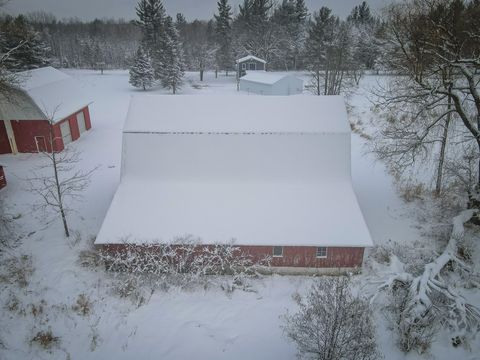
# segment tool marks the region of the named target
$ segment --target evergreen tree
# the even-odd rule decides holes
[[[287,71],[290,67],[296,69],[298,64],[299,58],[303,48],[305,39],[305,23],[307,11],[302,0],[283,0],[282,4],[276,8],[271,20],[278,26],[277,37],[281,39],[280,51],[277,59],[285,63],[284,64]]]
[[[147,52],[140,46],[137,51],[136,55],[134,59],[134,63],[129,72],[130,76],[129,81],[132,86],[145,90],[153,85],[155,77],[154,70],[152,66],[151,60]]]
[[[182,84],[182,80],[184,75],[184,57],[181,44],[179,38],[178,32],[173,23],[171,17],[167,16],[164,23],[166,36],[166,41],[163,50],[163,59],[161,75],[161,80],[162,86],[172,90],[173,94],[175,94]]]
[[[165,27],[165,10],[161,0],[140,0],[136,8],[136,13],[139,19],[137,23],[142,30],[143,36],[142,43],[152,60],[152,64],[155,71],[155,77],[159,79],[163,70],[164,55],[164,51],[167,41]]]
[[[352,69],[354,69],[354,65],[352,53],[353,41],[350,24],[340,20],[332,14],[329,8],[323,7],[315,14],[308,33],[308,37],[306,41],[306,59],[307,67],[310,71],[316,95],[336,95],[343,91],[345,85],[350,79]]]
[[[367,3],[364,0],[360,5],[353,7],[351,14],[347,17],[347,21],[352,24],[355,38],[355,46],[354,51],[356,60],[361,67],[367,69],[373,69],[374,66],[380,54],[380,44],[376,36],[376,34],[379,28],[379,22],[375,17],[371,15],[370,9]]]
[[[217,3],[218,7],[218,15],[214,15],[215,19],[215,28],[218,47],[216,54],[216,59],[217,67],[225,70],[228,76],[228,70],[232,68],[234,59],[233,58],[232,50],[231,45],[231,8],[228,4],[228,0],[221,0]]]
[[[3,40],[1,43],[1,53],[7,53],[11,50],[16,48],[16,51],[9,57],[5,63],[6,67],[11,70],[25,70],[37,68],[47,65],[49,63],[47,55],[49,50],[48,46],[41,41],[39,33],[35,32],[22,14],[13,19],[12,17],[7,17],[2,24],[0,30],[3,34]]]

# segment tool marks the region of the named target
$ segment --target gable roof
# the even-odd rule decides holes
[[[276,83],[285,78],[292,77],[297,78],[291,74],[285,74],[274,72],[259,72],[255,71],[253,72],[246,72],[248,73],[239,80],[242,81],[248,81],[258,83],[271,85]]]
[[[300,134],[307,133],[311,134],[332,133],[350,133],[346,109],[342,96],[307,96],[249,97],[248,106],[238,106],[238,96],[220,96],[196,95],[173,96],[167,95],[140,95],[132,97],[123,132],[170,133],[263,133],[293,133]]]
[[[350,134],[344,102],[341,96],[253,97],[239,108],[237,96],[204,96],[139,95],[132,98],[123,132],[122,163],[120,183],[95,242],[96,244],[135,243],[168,243],[186,234],[201,238],[204,243],[224,243],[235,237],[237,245],[332,246],[364,247],[373,245],[351,183],[350,168]]]
[[[53,122],[57,122],[80,110],[91,103],[92,101],[84,85],[68,75],[52,67],[46,67],[22,72],[17,74],[20,81],[18,88],[12,92],[12,96],[8,99],[4,98],[0,99],[0,118],[6,120],[37,120],[52,119]]]
[[[266,61],[262,59],[252,55],[248,55],[246,56],[236,60],[236,63],[239,63],[250,60],[255,60],[263,63],[266,64]]]

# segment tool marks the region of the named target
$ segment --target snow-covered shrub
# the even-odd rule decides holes
[[[411,301],[411,295],[408,290],[408,286],[400,282],[398,282],[388,290],[387,303],[384,314],[396,336],[398,346],[401,351],[406,352],[413,350],[423,353],[427,351],[430,346],[433,339],[438,330],[439,323],[436,317],[432,311],[425,312],[419,320],[413,321],[408,311],[408,307]]]
[[[459,288],[463,286],[462,273],[470,273],[473,265],[460,256],[459,247],[465,237],[465,224],[478,213],[478,210],[470,209],[463,211],[453,218],[453,227],[450,237],[443,252],[424,265],[422,271],[418,273],[409,272],[407,268],[403,266],[405,271],[399,270],[394,273],[380,286],[378,290],[387,290],[392,298],[389,309],[392,313],[392,322],[399,337],[400,348],[405,351],[415,349],[421,352],[426,350],[435,332],[435,327],[437,323],[449,329],[452,333],[452,344],[456,346],[475,337],[480,329],[480,310],[476,304],[468,302],[463,296]],[[402,265],[396,268],[401,269]]]
[[[287,313],[283,318],[284,322],[283,329],[287,336],[297,344],[299,358],[330,360],[367,360],[380,358],[376,345],[372,311],[367,301],[359,297],[353,296],[350,289],[350,280],[346,277],[325,277],[315,282],[304,298],[297,293],[294,298],[300,310],[293,314]]]
[[[76,303],[72,305],[72,310],[76,312],[78,314],[84,316],[86,316],[90,314],[92,310],[92,305],[93,305],[88,296],[84,294],[80,294],[77,298]]]
[[[54,336],[50,328],[47,330],[40,331],[31,339],[31,343],[35,343],[41,346],[44,350],[49,350],[60,342],[60,338],[56,336]]]
[[[369,248],[368,256],[376,261],[377,263],[382,264],[389,264],[391,255],[392,254],[390,249],[383,245],[375,245],[375,246],[370,249]]]
[[[37,304],[33,304],[35,303],[29,304],[28,308],[30,313],[33,317],[40,317],[47,313],[46,312],[45,310],[47,305],[46,301],[43,299]]]
[[[0,197],[0,254],[6,249],[14,247],[17,243],[19,238],[15,230],[14,225],[14,221],[17,217],[11,214],[7,210],[7,206],[4,199]]]
[[[31,257],[27,255],[23,255],[21,256],[12,256],[8,257],[0,258],[0,283],[15,284],[23,288],[28,286],[29,280],[34,270],[33,267]]]
[[[238,288],[244,289],[248,287],[248,279],[259,275],[259,269],[269,266],[270,262],[269,258],[258,260],[254,259],[232,243],[225,244],[203,245],[199,240],[190,238],[176,239],[172,244],[152,245],[148,244],[140,245],[123,244],[118,250],[111,249],[100,252],[100,256],[104,263],[107,270],[112,272],[117,279],[122,279],[117,290],[121,296],[129,296],[135,293],[139,285],[146,284],[154,288],[167,288],[171,286],[187,287],[192,284],[200,283],[206,286],[210,284],[218,285],[228,291]]]
[[[82,267],[91,268],[95,268],[99,266],[102,262],[102,260],[97,251],[92,249],[89,249],[85,250],[81,250],[79,253],[78,260],[78,264],[82,266]]]

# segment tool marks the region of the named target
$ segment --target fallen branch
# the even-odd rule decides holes
[[[455,264],[464,271],[470,272],[470,266],[459,256],[458,248],[465,231],[464,224],[470,221],[479,211],[475,209],[469,209],[462,212],[453,219],[453,227],[450,238],[444,251],[433,261],[425,265],[423,273],[417,277],[405,272],[395,273],[379,286],[378,290],[389,290],[394,293],[400,286],[407,289],[404,295],[406,299],[405,303],[402,307],[400,317],[402,324],[398,324],[404,336],[411,333],[420,324],[429,325],[425,320],[433,317],[440,319],[453,330],[456,339],[465,337],[469,333],[475,333],[479,331],[480,325],[480,310],[475,305],[468,303],[464,297],[454,288],[447,283],[443,277],[445,268],[451,264]]]

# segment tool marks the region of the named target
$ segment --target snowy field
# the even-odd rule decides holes
[[[9,211],[18,217],[17,223],[23,236],[22,244],[11,253],[31,256],[33,272],[26,287],[0,284],[0,359],[190,359],[295,359],[296,348],[282,335],[280,317],[286,310],[295,311],[292,295],[295,291],[304,292],[312,282],[313,278],[271,276],[254,282],[255,292],[235,291],[229,295],[218,289],[173,290],[154,293],[146,304],[137,307],[129,300],[113,295],[106,285],[109,281],[105,273],[84,268],[78,264],[78,254],[98,232],[118,183],[120,166],[121,131],[131,95],[141,93],[128,85],[128,73],[124,71],[107,71],[103,76],[96,72],[66,70],[70,74],[88,86],[95,101],[91,106],[92,130],[70,146],[77,147],[81,152],[83,169],[99,166],[82,201],[76,204],[76,212],[70,215],[69,221],[79,240],[76,244],[64,239],[60,221],[46,223],[44,214],[31,210],[36,197],[28,190],[24,179],[32,168],[42,160],[39,154],[1,155],[0,162],[5,165],[8,185],[0,194],[10,207]],[[397,194],[391,177],[369,152],[363,137],[352,134],[352,172],[354,187],[375,244],[391,242],[422,243],[420,228],[412,215],[412,209]],[[238,94],[234,77],[219,76],[217,80],[212,73],[207,73],[205,81],[201,84],[196,73],[189,73],[181,94]],[[348,99],[351,123],[367,123],[374,117],[367,97],[368,89],[383,79],[368,75],[362,80],[359,90]],[[451,347],[447,334],[440,333],[427,358],[440,359],[480,359],[475,353],[480,347],[474,344],[471,352]],[[404,355],[395,348],[393,336],[386,328],[382,315],[377,312],[379,346],[386,359],[418,359],[416,354]],[[43,350],[30,340],[39,331],[49,329],[59,338],[58,345],[49,351]],[[92,312],[88,315],[77,314],[72,308],[81,293],[92,300]],[[358,291],[369,291],[368,279],[378,274],[368,267],[356,280]],[[168,93],[163,90],[152,90],[147,93]]]

